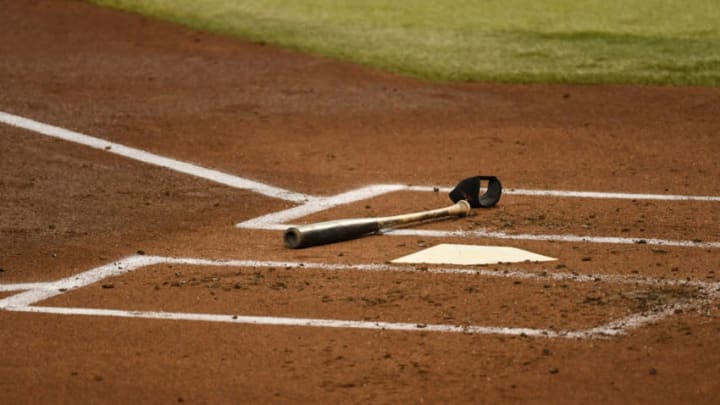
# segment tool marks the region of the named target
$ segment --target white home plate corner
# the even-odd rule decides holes
[[[414,263],[437,264],[470,265],[480,265],[504,263],[533,262],[543,262],[557,260],[557,259],[517,248],[504,246],[487,246],[455,244],[441,244],[392,260],[393,263]]]

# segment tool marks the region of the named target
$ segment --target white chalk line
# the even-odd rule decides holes
[[[652,200],[669,201],[695,201],[720,202],[720,196],[683,195],[663,194],[635,193],[604,192],[590,191],[556,190],[521,189],[517,188],[503,188],[502,194],[507,195],[571,198],[606,199]],[[453,188],[448,187],[408,186],[404,189],[409,191],[449,193]]]
[[[382,271],[405,272],[426,272],[432,274],[446,274],[473,275],[490,277],[583,282],[603,282],[619,284],[633,284],[653,286],[693,286],[707,290],[720,289],[720,282],[710,282],[697,280],[657,278],[637,275],[614,274],[584,274],[551,270],[541,268],[534,272],[505,268],[498,270],[482,268],[401,265],[389,264],[352,264],[286,261],[228,260],[193,258],[184,258],[153,256],[133,256],[128,259],[134,261],[133,257],[145,257],[149,264],[139,264],[148,265],[159,263],[164,264],[216,267],[242,267],[311,269],[345,271]]]
[[[699,248],[715,249],[720,248],[720,242],[706,242],[694,240],[673,240],[656,238],[636,237],[590,236],[567,234],[514,234],[497,231],[490,231],[482,229],[466,230],[435,230],[409,229],[383,230],[385,234],[400,236],[412,236],[436,238],[482,238],[512,240],[564,242],[606,244],[642,244],[656,246]],[[377,197],[384,194],[401,191],[433,191],[433,188],[416,186],[405,186],[397,185],[375,185],[357,189],[330,197],[324,197],[287,209],[271,213],[236,224],[238,228],[270,230],[283,230],[298,224],[288,222],[339,206]]]
[[[180,161],[77,132],[16,115],[0,111],[0,122],[40,134],[87,146],[150,164],[162,167],[232,187],[251,191],[271,197],[296,202],[304,202],[314,200],[314,196],[279,188],[260,182]],[[607,192],[560,190],[545,190],[504,188],[503,193],[510,195],[539,196],[603,199],[626,199],[676,201],[703,201],[720,202],[720,196],[709,196]],[[388,184],[384,185],[368,186],[381,188],[385,187],[410,191],[450,192],[451,188],[443,187],[417,186]]]
[[[166,168],[236,188],[256,192],[267,196],[305,204],[288,210],[266,215],[237,225],[241,227],[261,229],[281,229],[284,221],[298,218],[343,204],[347,204],[393,191],[450,191],[450,188],[397,185],[375,185],[334,196],[319,198],[305,194],[288,191],[262,183],[168,158],[119,144],[14,115],[0,112],[0,122],[56,138],[80,144],[150,164]],[[396,235],[412,235],[436,237],[482,237],[506,239],[582,242],[631,244],[629,243],[645,243],[653,245],[716,248],[720,245],[716,242],[677,241],[658,239],[603,237],[594,237],[571,235],[540,235],[524,234],[516,235],[499,232],[476,231],[459,231],[395,230]],[[506,189],[505,194],[516,195],[591,198],[604,198],[671,201],[691,200],[698,201],[720,201],[720,197],[706,196],[671,195],[544,190]],[[4,300],[9,307],[18,308],[10,303],[20,304],[25,301],[36,302],[58,294],[69,288],[79,288],[73,284],[63,287],[67,282],[61,283],[23,283],[0,286],[0,291],[29,291],[12,297],[11,301]],[[533,331],[521,330],[521,334],[533,335]],[[553,335],[548,331],[541,331],[542,335]],[[435,330],[423,325],[422,330]],[[468,331],[467,327],[463,327],[462,331]],[[613,334],[608,329],[603,332]]]
[[[313,199],[313,196],[282,189],[256,181],[232,175],[216,170],[205,168],[194,164],[183,162],[113,142],[36,121],[0,111],[0,122],[13,126],[51,137],[83,145],[152,165],[158,166],[235,188],[255,192],[270,197],[295,202],[304,202]]]
[[[713,249],[720,248],[720,242],[704,242],[685,240],[671,240],[654,238],[624,237],[598,236],[587,236],[568,234],[512,234],[496,231],[477,230],[465,231],[426,230],[414,229],[391,229],[384,232],[387,234],[394,234],[400,236],[417,236],[439,238],[457,237],[458,238],[483,238],[513,240],[565,242],[607,244],[630,244],[660,246],[675,247],[702,248]]]
[[[105,278],[118,276],[135,270],[139,268],[164,262],[164,258],[153,256],[137,256],[130,257],[65,278],[53,282],[45,283],[40,283],[41,285],[36,288],[0,300],[0,310],[4,307],[19,307],[28,306],[61,294],[68,291],[84,287],[97,282]]]
[[[334,196],[326,197],[318,197],[303,204],[284,210],[254,218],[236,225],[236,227],[258,229],[262,229],[269,224],[277,224],[303,217],[341,205],[348,204],[364,200],[388,193],[403,190],[406,186],[398,185],[372,185],[342,193]]]
[[[656,322],[681,310],[686,310],[699,305],[690,301],[657,308],[653,311],[633,315],[585,330],[575,331],[559,331],[547,329],[491,326],[384,322],[326,319],[208,314],[85,308],[34,306],[39,302],[68,291],[84,287],[109,277],[114,277],[148,266],[160,264],[236,267],[281,267],[309,269],[377,271],[413,271],[418,272],[470,274],[495,277],[567,280],[579,282],[611,282],[654,285],[691,285],[703,290],[707,296],[706,300],[716,299],[720,292],[720,283],[680,280],[669,280],[646,277],[619,275],[578,275],[570,273],[534,273],[522,271],[495,271],[483,269],[449,268],[434,268],[419,270],[412,266],[400,266],[380,264],[362,264],[354,265],[273,261],[239,260],[220,260],[150,256],[133,256],[53,282],[36,284],[34,289],[0,300],[0,310],[19,312],[154,319],[218,322],[274,326],[295,326],[403,331],[416,331],[524,336],[555,338],[596,338],[622,335],[631,330]]]
[[[578,243],[641,245],[673,247],[698,248],[715,249],[720,247],[720,242],[708,242],[681,240],[672,240],[653,238],[633,238],[601,236],[587,236],[567,234],[512,234],[496,231],[489,231],[476,229],[471,231],[453,230],[394,229],[385,229],[380,232],[385,235],[398,236],[411,236],[433,238],[478,238],[531,241],[571,242]],[[247,228],[278,231],[283,231],[290,227],[299,225],[290,223],[284,224],[276,224],[268,223],[261,226],[247,226],[245,222],[235,226],[242,228]]]
[[[399,331],[455,332],[456,333],[518,335],[554,337],[582,337],[553,331],[537,329],[471,326],[463,326],[436,324],[377,322],[345,320],[256,316],[226,315],[192,313],[137,311],[129,311],[105,309],[30,306],[6,308],[10,311],[17,312],[48,313],[48,314],[67,315],[106,316],[113,317],[195,321],[247,324],[262,326],[283,326],[312,327]]]
[[[27,283],[5,284],[0,284],[0,292],[26,291],[26,290],[46,288],[50,283],[36,282],[38,283]]]
[[[636,329],[657,322],[679,310],[684,311],[689,309],[689,305],[675,305],[670,308],[648,315],[638,316],[613,322],[586,330],[576,331],[558,331],[546,329],[530,328],[499,327],[470,325],[465,326],[459,325],[389,322],[358,321],[350,320],[301,318],[210,314],[169,312],[131,311],[107,309],[34,306],[5,308],[9,311],[63,315],[103,316],[108,317],[151,319],[159,320],[192,321],[243,324],[262,326],[311,327],[343,329],[355,329],[416,332],[435,332],[536,337],[581,339],[611,337],[624,335],[632,329]]]
[[[274,187],[264,183],[165,157],[109,141],[15,115],[0,111],[0,122],[44,135],[101,150],[145,163],[158,166],[235,188],[251,191],[267,196],[303,204],[289,209],[265,215],[237,224],[239,228],[274,230],[290,226],[286,222],[341,205],[348,204],[392,192],[403,191],[448,192],[451,188],[443,188],[394,184],[373,185],[332,196],[318,197]],[[447,231],[403,230],[391,232],[396,235],[404,235],[434,237],[475,237],[520,240],[528,240],[622,244],[644,243],[649,245],[712,248],[720,248],[720,242],[681,241],[652,238],[629,238],[600,236],[513,234],[475,230],[471,231]],[[591,198],[603,198],[674,201],[686,200],[697,201],[720,201],[720,197],[708,196],[642,194],[552,190],[505,189],[503,193],[516,195]]]

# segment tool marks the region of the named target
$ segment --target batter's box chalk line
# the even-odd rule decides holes
[[[0,300],[0,310],[17,312],[169,320],[214,322],[238,324],[287,326],[399,331],[410,331],[504,335],[536,337],[586,339],[618,336],[659,321],[674,314],[704,307],[720,296],[720,283],[711,283],[700,281],[672,280],[623,275],[580,275],[569,273],[535,273],[517,270],[495,271],[483,269],[453,268],[430,268],[422,270],[423,273],[432,273],[467,275],[515,279],[535,279],[578,282],[582,283],[603,281],[610,283],[653,286],[690,286],[699,290],[698,297],[667,305],[660,305],[647,311],[583,330],[560,330],[497,326],[435,324],[282,317],[210,314],[194,313],[42,306],[36,304],[44,300],[97,283],[106,278],[119,276],[150,266],[161,264],[215,267],[264,268],[294,268],[306,270],[419,272],[414,267],[382,264],[342,264],[244,260],[220,260],[151,256],[131,256],[54,282],[38,283],[8,284],[0,285],[0,291],[24,291]]]
[[[604,236],[586,236],[570,234],[517,234],[481,229],[465,230],[388,229],[382,233],[399,236],[414,236],[430,238],[484,238],[508,240],[518,240],[608,244],[643,244],[656,246],[706,248],[711,249],[720,248],[720,242],[705,242],[694,240],[669,240],[665,239]],[[296,225],[288,222],[339,206],[353,203],[400,191],[437,192],[438,188],[430,187],[384,184],[386,185],[373,185],[326,197],[315,197],[298,206],[268,214],[236,224],[238,228],[270,230],[283,230]],[[506,190],[505,194],[594,198],[610,198],[659,199],[666,196],[637,194],[544,191],[538,190]],[[706,201],[711,197],[675,196],[671,200],[697,200]],[[438,189],[443,192],[448,192],[448,188]]]
[[[333,196],[320,197],[279,188],[262,182],[234,175],[156,154],[16,115],[0,111],[0,122],[38,134],[86,146],[98,150],[203,179],[237,189],[246,190],[270,197],[300,204],[296,207],[262,216],[237,224],[239,228],[274,230],[283,230],[292,224],[287,222],[318,212],[397,191],[434,191],[449,192],[451,188],[442,188],[393,184],[367,186]],[[503,232],[483,230],[461,231],[424,230],[405,229],[386,232],[391,235],[434,237],[495,238],[493,239],[596,243],[613,244],[644,244],[658,246],[694,247],[703,248],[720,248],[720,242],[703,242],[688,240],[672,240],[649,238],[637,238],[598,236],[587,236],[568,234],[511,234]],[[671,201],[699,201],[720,202],[720,196],[671,195],[550,190],[514,189],[504,189],[503,194],[545,197],[654,200]]]

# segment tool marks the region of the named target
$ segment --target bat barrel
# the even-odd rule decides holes
[[[349,240],[380,231],[381,226],[376,217],[366,219],[348,219],[331,221],[288,228],[284,234],[284,243],[287,248],[295,249]]]

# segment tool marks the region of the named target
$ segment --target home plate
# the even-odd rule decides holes
[[[540,262],[558,260],[554,258],[545,256],[517,248],[501,246],[486,246],[454,244],[441,244],[392,260],[393,263],[414,263],[437,264],[474,265],[505,263],[530,262]]]

